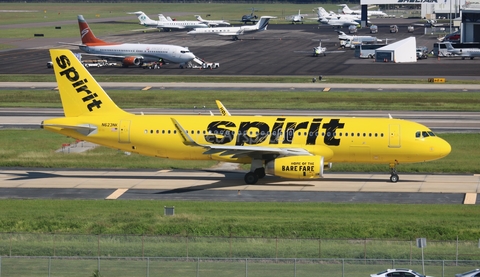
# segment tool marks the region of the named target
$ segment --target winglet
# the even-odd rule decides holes
[[[204,147],[197,143],[191,138],[187,132],[179,123],[176,119],[172,118],[171,119],[176,128],[179,132],[183,139],[183,143],[186,145],[191,146],[197,146]]]

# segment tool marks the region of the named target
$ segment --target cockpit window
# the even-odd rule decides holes
[[[190,53],[190,51],[181,50],[181,53]]]
[[[415,133],[415,137],[418,138],[435,137],[436,135],[431,131],[418,131]]]

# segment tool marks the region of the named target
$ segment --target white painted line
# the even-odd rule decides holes
[[[113,200],[117,199],[127,191],[129,189],[117,189],[116,191],[111,194],[107,197],[104,199],[109,200]]]

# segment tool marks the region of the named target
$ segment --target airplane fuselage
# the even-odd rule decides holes
[[[398,119],[383,118],[299,117],[274,117],[224,116],[175,115],[174,117],[192,139],[200,145],[243,147],[251,146],[295,149],[300,148],[308,151],[311,155],[324,157],[326,162],[350,162],[392,164],[421,162],[438,159],[445,156],[450,150],[448,143],[436,136],[426,127],[417,123]],[[52,119],[44,122],[45,125],[70,125],[85,126],[95,126],[96,132],[84,136],[75,130],[44,127],[46,129],[79,139],[122,150],[150,156],[177,159],[208,160],[248,163],[250,158],[233,158],[228,155],[204,154],[205,148],[187,146],[184,142],[181,134],[172,122],[170,115],[135,115],[127,113],[121,116],[84,117]]]
[[[132,56],[137,57],[142,56],[144,62],[152,62],[157,61],[161,58],[172,63],[186,63],[192,60],[196,56],[184,47],[172,45],[150,44],[137,44],[127,43],[125,44],[93,46],[80,46],[81,50],[91,54],[121,56],[125,56],[127,57]]]
[[[222,35],[229,36],[238,35],[242,35],[246,32],[252,32],[259,31],[255,26],[255,25],[251,26],[229,27],[217,27],[205,29],[196,29],[188,32],[188,34],[192,35],[203,34],[209,34]]]

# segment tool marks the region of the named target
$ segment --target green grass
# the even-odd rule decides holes
[[[420,111],[480,111],[480,99],[475,92],[379,92],[340,92],[304,91],[299,90],[293,91],[275,91],[271,92],[250,90],[246,91],[229,91],[207,90],[196,91],[188,90],[170,90],[166,89],[145,91],[137,90],[107,90],[108,95],[122,108],[176,108],[191,109],[184,112],[193,114],[193,106],[206,107],[206,112],[210,110],[217,111],[215,100],[220,99],[228,109],[266,109],[279,109],[326,110],[385,110],[385,116],[389,116],[387,111],[405,110]],[[61,104],[58,92],[54,90],[26,90],[0,90],[0,96],[2,100],[0,107],[38,107],[61,108]],[[269,99],[268,103],[262,99]]]
[[[454,240],[458,237],[462,240],[478,240],[480,232],[476,218],[480,215],[478,206],[455,205],[347,204],[323,203],[219,202],[195,201],[107,201],[85,200],[1,200],[0,205],[0,232],[35,233],[120,235],[124,234],[145,235],[225,237],[296,238],[340,239],[344,238],[359,239],[367,238],[413,240],[418,237],[426,237],[430,240]],[[175,216],[163,216],[163,206],[175,206]],[[175,242],[175,237],[163,238]],[[35,236],[26,234],[18,237],[30,237]],[[96,245],[96,239],[92,239],[91,243]],[[42,213],[31,213],[41,209]],[[318,245],[313,245],[313,249],[318,249]],[[218,242],[220,238],[211,238]]]
[[[30,258],[11,258],[5,257],[2,266],[2,273],[6,276],[70,276],[74,277],[87,276],[170,276],[174,277],[195,276],[229,276],[233,277],[256,276],[274,277],[335,276],[366,276],[397,266],[397,268],[410,268],[422,273],[422,264],[418,261],[394,261],[390,260],[373,262],[361,260],[351,261],[333,260],[287,259],[201,259],[151,258],[147,259],[135,258],[84,258],[66,259],[54,256],[50,261],[48,257]],[[429,276],[444,277],[453,276],[457,273],[467,271],[474,267],[477,263],[464,263],[460,262],[458,266],[451,262],[446,262],[443,268],[440,262],[426,260],[425,265],[425,271]],[[100,275],[93,275],[98,268]]]

